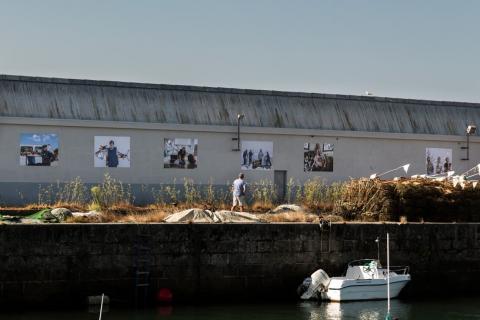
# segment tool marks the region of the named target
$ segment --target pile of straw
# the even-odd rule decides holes
[[[334,207],[334,213],[339,215],[348,220],[373,221],[398,221],[402,218],[411,221],[426,221],[445,222],[460,221],[465,222],[480,221],[480,184],[478,187],[470,182],[455,185],[450,181],[441,181],[419,178],[420,179],[382,180],[378,179],[370,180],[366,179],[352,180],[344,186],[341,194]]]

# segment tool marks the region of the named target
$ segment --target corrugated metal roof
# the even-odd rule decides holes
[[[480,124],[480,104],[472,103],[433,101],[376,97],[254,90],[151,84],[31,77],[0,75],[0,116],[115,121],[208,125],[236,125],[237,114],[241,113],[245,114],[242,126],[337,130],[379,132],[463,135],[467,124]]]

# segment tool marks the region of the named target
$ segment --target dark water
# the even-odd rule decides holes
[[[357,319],[368,320],[385,319],[386,307],[386,301],[374,301],[372,302],[328,303],[315,303],[311,302],[303,303],[265,304],[208,305],[161,307],[142,310],[123,309],[118,307],[110,307],[108,311],[103,314],[102,320],[121,320],[125,319],[150,320],[156,319],[185,320],[189,319],[208,320],[230,319],[235,320],[252,319],[275,320],[290,320],[351,319]],[[480,319],[480,297],[475,298],[457,298],[437,300],[407,301],[396,300],[392,301],[392,318],[405,319]],[[45,311],[29,312],[10,312],[0,314],[0,320],[9,319],[37,319],[41,320],[60,319],[74,320],[87,319],[98,319],[98,311],[85,309],[85,310],[49,312]]]

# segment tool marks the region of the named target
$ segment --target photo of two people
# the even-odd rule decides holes
[[[48,134],[36,133],[22,133],[20,136],[20,157],[19,161],[21,166],[57,166],[59,159],[59,148],[58,135],[52,133]]]
[[[165,138],[164,141],[164,168],[191,169],[197,168],[198,162],[198,139],[180,138]]]

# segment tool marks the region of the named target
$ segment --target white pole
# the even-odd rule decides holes
[[[407,165],[403,165],[391,170],[389,170],[380,174],[372,174],[370,177],[370,179],[373,179],[384,175],[388,173],[390,173],[403,168],[405,172],[406,173],[407,173],[409,168],[410,164],[405,164]]]
[[[467,176],[464,178],[467,179],[473,177],[477,175],[480,175],[480,173],[475,173],[475,174]]]
[[[102,293],[101,303],[100,310],[99,320],[103,319],[102,318],[103,306],[104,297],[104,293]]]
[[[465,175],[471,171],[477,169],[477,170],[480,174],[480,164],[478,164],[475,166],[463,173],[460,175]]]
[[[389,282],[390,275],[390,271],[389,250],[389,233],[387,233],[387,311],[389,315],[390,313],[390,280]]]

